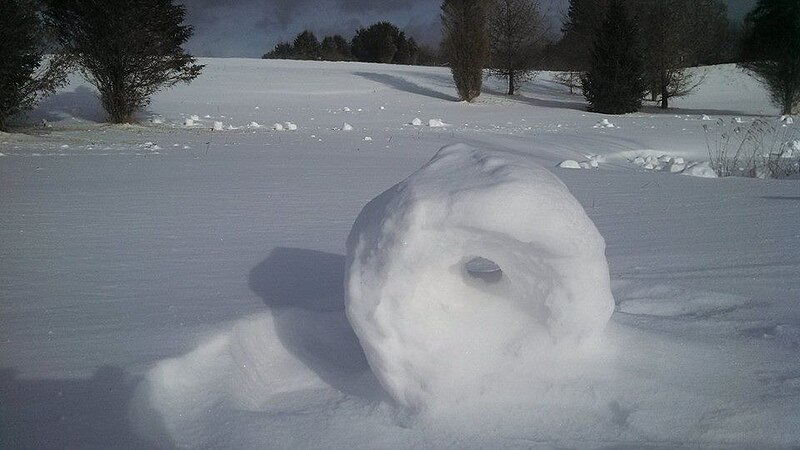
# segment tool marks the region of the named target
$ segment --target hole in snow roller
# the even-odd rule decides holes
[[[603,238],[565,185],[548,171],[522,155],[475,149],[465,145],[445,146],[421,169],[368,203],[357,218],[348,238],[345,287],[347,316],[365,352],[372,371],[390,395],[402,405],[421,410],[443,404],[463,402],[491,391],[497,393],[533,378],[529,370],[548,366],[547,355],[569,353],[600,336],[614,308]]]
[[[464,269],[469,277],[481,280],[487,283],[498,283],[503,277],[503,273],[501,268],[494,262],[489,259],[481,257],[475,257],[468,260],[464,265]]]

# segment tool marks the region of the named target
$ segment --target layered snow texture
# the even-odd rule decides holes
[[[377,378],[399,404],[419,410],[465,401],[489,393],[503,395],[503,377],[526,378],[547,366],[553,355],[568,354],[598,337],[609,319],[614,306],[603,239],[582,208],[558,178],[523,155],[481,150],[460,144],[442,148],[425,166],[369,203],[358,217],[347,240],[346,312]]]

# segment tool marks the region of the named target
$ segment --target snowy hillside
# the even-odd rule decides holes
[[[30,114],[29,123],[48,123],[0,139],[0,448],[388,448],[680,446],[701,447],[792,447],[800,442],[800,179],[699,178],[680,173],[708,159],[703,125],[739,117],[744,124],[778,113],[759,84],[730,65],[707,69],[705,84],[666,112],[650,106],[637,115],[605,116],[585,112],[585,102],[543,74],[514,99],[503,96],[503,81],[490,80],[476,104],[458,103],[447,69],[344,63],[209,59],[200,79],[157,95],[137,127],[98,124],[103,114],[90,87],[78,80]],[[408,358],[408,376],[384,366],[373,374],[361,344],[369,322],[360,322],[358,338],[345,313],[346,239],[365,204],[424,166],[442,147],[453,144],[514,154],[524,167],[544,166],[566,185],[604,240],[614,311],[599,340],[589,351],[565,352],[522,377],[494,354],[458,356],[457,336],[470,335],[462,351],[487,348],[529,325],[503,326],[510,313],[454,324],[448,312],[431,315],[448,332],[414,329],[414,346],[385,351]],[[423,258],[406,260],[392,290],[412,299],[417,277],[429,292],[460,292],[450,276],[431,260],[447,253],[416,243]],[[448,392],[446,407],[420,410],[401,408],[383,387],[391,375]],[[482,196],[456,220],[493,220],[502,195]],[[584,275],[577,264],[552,279],[568,285]],[[579,230],[591,248],[601,248],[589,224]],[[540,217],[533,210],[504,218],[509,223]],[[544,175],[530,186],[561,185]],[[527,273],[522,265],[503,269],[503,275]],[[415,326],[394,316],[398,328]],[[457,379],[462,368],[476,376]],[[576,244],[568,238],[557,250]]]

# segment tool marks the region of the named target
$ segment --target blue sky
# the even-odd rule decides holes
[[[195,27],[195,35],[187,46],[189,51],[197,56],[236,57],[259,57],[281,40],[290,40],[303,29],[310,29],[320,36],[337,33],[350,38],[358,28],[367,26],[378,21],[387,20],[395,24],[422,43],[437,44],[440,35],[439,18],[440,1],[433,0],[190,0],[184,0],[187,10],[187,22]],[[540,0],[544,9],[548,10],[556,29],[569,0]],[[740,18],[755,5],[756,0],[726,0],[732,19]]]

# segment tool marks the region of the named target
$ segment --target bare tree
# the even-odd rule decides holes
[[[490,45],[491,74],[508,79],[508,95],[514,95],[519,83],[530,80],[534,74],[534,67],[541,53],[545,28],[538,0],[491,0],[488,18],[488,30]]]
[[[645,58],[645,75],[653,101],[660,100],[660,106],[664,109],[668,108],[670,98],[684,96],[701,84],[704,78],[701,72],[686,69],[721,54],[728,25],[725,5],[718,0],[646,0],[633,4],[637,7],[643,31],[642,36]]]
[[[487,20],[485,0],[444,0],[441,8],[444,39],[442,44],[445,56],[449,62],[459,97],[463,100],[470,102],[480,95],[483,76],[482,72],[488,57],[489,44],[486,24]]]

